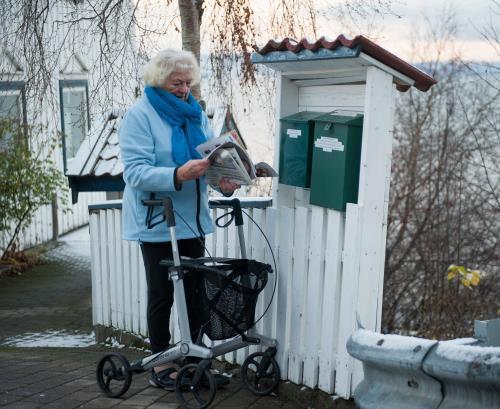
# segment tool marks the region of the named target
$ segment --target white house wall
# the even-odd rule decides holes
[[[81,35],[81,30],[76,30],[76,36],[67,39],[66,43],[73,42],[74,46],[58,49],[59,44],[63,44],[63,38],[66,34],[56,22],[56,20],[63,20],[73,8],[64,1],[60,1],[53,5],[45,29],[47,34],[53,39],[51,44],[59,53],[57,67],[51,80],[51,89],[41,98],[35,98],[30,92],[26,96],[26,107],[28,124],[38,123],[47,127],[47,136],[61,131],[61,122],[59,84],[59,80],[87,80],[88,84],[90,99],[89,107],[91,120],[91,126],[100,122],[92,120],[108,114],[114,108],[123,108],[133,102],[133,96],[136,83],[135,67],[133,63],[134,59],[131,54],[116,64],[125,75],[131,75],[130,79],[125,86],[107,87],[113,89],[112,96],[114,103],[109,106],[105,87],[98,83],[99,69],[96,65],[100,54],[98,33]],[[64,192],[58,192],[57,225],[57,234],[60,235],[88,223],[88,204],[105,201],[105,192],[79,193],[77,204],[72,205],[70,191],[66,192],[67,209],[63,208],[61,198]],[[53,238],[53,211],[52,206],[44,206],[36,212],[34,219],[30,226],[24,230],[20,236],[20,248],[25,248],[45,242]],[[7,44],[5,48],[23,68],[25,64],[22,53]],[[62,148],[58,147],[53,154],[53,159],[59,169],[63,170]],[[1,81],[12,80],[23,81],[23,76],[14,77],[7,75],[3,75]],[[46,144],[46,140],[32,142],[35,151]],[[5,244],[5,237],[1,244]],[[72,54],[76,51],[76,57]]]

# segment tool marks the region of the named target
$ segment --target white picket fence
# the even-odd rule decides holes
[[[349,204],[345,213],[314,206],[305,206],[257,209],[246,210],[265,233],[273,251],[277,266],[277,275],[272,275],[258,302],[256,317],[260,317],[272,298],[271,307],[257,325],[259,333],[278,339],[277,357],[284,379],[345,397],[351,397],[352,360],[346,352],[346,341],[355,329],[358,277],[359,258],[355,246],[359,246],[358,206]],[[121,240],[121,205],[117,202],[93,206],[90,210],[90,229],[92,264],[93,323],[147,336],[146,309],[146,284],[140,249],[137,243]],[[207,247],[213,256],[239,257],[237,229],[233,225],[225,229],[217,229],[215,234],[208,238]],[[248,257],[274,265],[271,251],[261,233],[253,223],[245,219],[245,229]],[[249,348],[225,355],[226,360],[241,364],[249,352]],[[175,309],[171,321],[174,343],[180,339]],[[217,209],[213,211],[213,219],[225,213],[224,209]]]
[[[89,218],[88,209],[89,205],[95,203],[102,202],[106,196],[105,192],[84,192],[80,193],[78,203],[73,205],[69,204],[65,210],[61,207],[57,208],[58,227],[57,235],[59,236],[71,231],[88,223]],[[47,205],[39,208],[35,213],[32,221],[26,228],[22,230],[18,238],[18,249],[25,249],[48,242],[54,238],[54,226],[53,228],[54,212],[51,205]],[[0,247],[4,248],[10,239],[10,234],[3,233],[0,237]],[[68,198],[68,203],[71,203],[71,198]]]

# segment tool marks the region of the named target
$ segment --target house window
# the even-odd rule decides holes
[[[63,134],[63,157],[66,170],[68,165],[75,156],[90,127],[90,121],[88,101],[88,84],[86,80],[60,80],[60,87],[61,115],[61,126]]]
[[[26,102],[24,90],[24,82],[0,82],[0,119],[7,119],[9,118],[23,125],[26,125]],[[0,140],[0,151],[4,151],[12,139],[11,135],[4,135]]]

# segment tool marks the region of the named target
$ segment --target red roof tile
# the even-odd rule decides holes
[[[306,49],[314,52],[321,48],[332,50],[342,46],[352,48],[359,46],[362,52],[390,67],[409,77],[415,81],[414,86],[418,89],[425,92],[433,85],[437,82],[434,78],[412,65],[406,62],[390,52],[362,35],[359,35],[350,40],[341,34],[334,41],[328,41],[324,36],[312,43],[305,39],[298,41],[290,38],[286,38],[279,42],[271,40],[256,53],[263,55],[277,51],[289,51],[296,53]],[[405,91],[411,87],[399,84],[397,87],[399,91]]]

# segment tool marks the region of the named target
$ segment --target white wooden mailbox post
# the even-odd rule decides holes
[[[387,211],[390,176],[394,97],[396,88],[404,90],[412,86],[426,92],[435,82],[431,77],[360,35],[351,41],[339,36],[333,43],[322,39],[314,43],[305,42],[295,43],[287,39],[279,43],[270,42],[252,57],[253,61],[277,71],[278,85],[276,118],[279,135],[279,118],[302,111],[319,111],[348,110],[364,114],[358,200],[356,204],[348,204],[345,212],[309,205],[309,190],[276,184],[272,200],[262,201],[247,211],[267,235],[277,263],[277,288],[273,295],[273,276],[258,303],[256,315],[260,317],[272,299],[271,307],[256,325],[259,332],[277,339],[279,361],[282,378],[347,398],[362,377],[362,366],[356,366],[346,350],[346,342],[359,323],[369,330],[380,331]],[[93,298],[93,317],[96,328],[109,327],[147,336],[145,278],[138,244],[121,241],[121,203],[108,203],[90,207]],[[233,225],[207,237],[207,245],[212,255],[223,257],[239,257],[237,232]],[[248,257],[273,264],[273,257],[259,230],[246,219],[245,229]],[[225,359],[242,364],[247,354],[259,347],[252,347],[225,355]],[[173,341],[179,341],[175,309],[171,318]],[[276,165],[279,157],[279,136],[275,145]],[[220,209],[214,209],[214,219],[224,212]]]
[[[285,346],[280,352],[284,355],[280,361],[288,379],[346,397],[351,396],[351,388],[363,377],[359,367],[353,371],[353,361],[347,353],[345,344],[358,322],[367,329],[379,331],[381,326],[382,298],[388,201],[391,167],[392,135],[395,87],[403,91],[414,85],[424,92],[435,83],[434,79],[360,35],[351,41],[340,35],[335,41],[328,41],[323,38],[313,43],[303,40],[299,43],[286,39],[279,43],[271,41],[252,57],[253,62],[263,64],[277,72],[278,82],[276,112],[275,165],[278,165],[280,148],[280,118],[302,111],[350,111],[364,114],[358,200],[358,204],[348,204],[345,213],[309,205],[309,190],[277,184],[274,193],[276,206],[280,211],[279,243],[280,275],[278,302],[278,315],[289,318],[288,325],[283,321],[281,330],[286,333]],[[280,296],[286,292],[290,299],[285,304]]]

